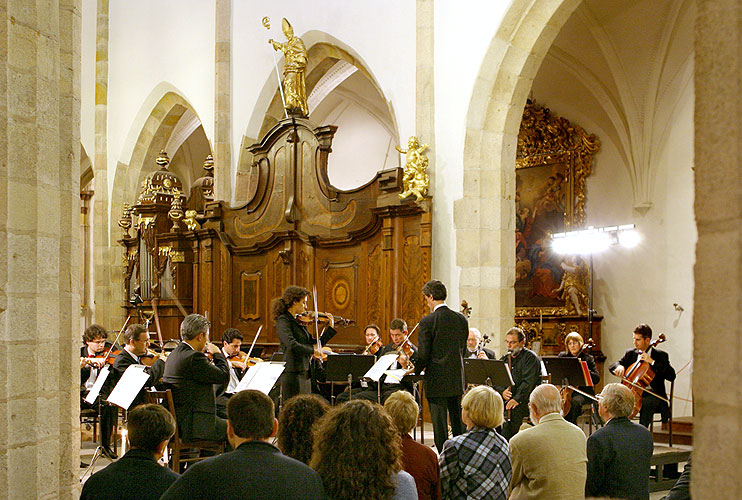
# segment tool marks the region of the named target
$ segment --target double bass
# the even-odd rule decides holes
[[[643,393],[647,392],[668,403],[668,400],[648,389],[655,375],[655,373],[650,364],[638,358],[626,371],[623,376],[621,383],[629,388],[634,395],[634,407],[629,418],[634,418],[641,411]],[[655,347],[659,344],[666,341],[665,333],[661,333],[657,339],[649,344],[648,350]],[[640,351],[639,355],[644,354]]]

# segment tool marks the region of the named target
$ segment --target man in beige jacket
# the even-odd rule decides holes
[[[530,416],[536,427],[522,431],[511,438],[510,447],[512,466],[512,477],[509,500],[539,499],[560,500],[583,499],[587,471],[586,438],[582,430],[562,418],[561,413],[561,399],[558,389],[550,384],[543,384],[536,387],[530,395],[529,406]]]

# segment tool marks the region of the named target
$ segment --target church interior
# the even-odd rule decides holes
[[[740,394],[739,332],[742,286],[740,153],[742,58],[739,51],[742,10],[733,0],[379,0],[375,2],[202,0],[54,0],[45,3],[1,2],[6,20],[0,59],[6,70],[0,89],[4,119],[0,222],[0,360],[4,390],[0,398],[0,474],[6,498],[78,498],[80,439],[77,358],[82,332],[93,323],[105,326],[112,341],[128,317],[148,319],[154,340],[176,340],[183,316],[198,312],[211,320],[212,336],[234,326],[267,357],[280,348],[269,302],[293,283],[313,291],[315,306],[349,321],[329,345],[338,352],[362,351],[364,324],[386,325],[399,316],[412,327],[427,313],[420,291],[430,278],[446,283],[450,308],[470,305],[469,323],[490,337],[489,349],[506,354],[505,332],[515,324],[526,331],[528,346],[556,356],[570,330],[595,341],[602,383],[619,382],[607,369],[631,345],[634,326],[647,322],[659,336],[676,372],[671,404],[676,443],[693,450],[693,499],[732,498],[724,492],[740,491]],[[557,254],[551,247],[554,235],[603,227],[611,242],[578,258]],[[630,227],[640,239],[630,248],[618,244],[619,226]],[[292,35],[304,45],[303,61],[289,50]],[[654,439],[668,440],[659,428]]]

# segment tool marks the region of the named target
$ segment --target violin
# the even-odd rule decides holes
[[[362,354],[366,355],[370,354],[374,355],[383,347],[383,343],[381,339],[377,336],[376,340],[368,345],[366,347],[362,353]]]
[[[244,370],[259,363],[264,361],[260,358],[256,357],[250,357],[247,353],[243,351],[239,351],[238,353],[228,358],[229,361],[240,363],[244,365]]]
[[[640,411],[642,404],[642,397],[644,392],[648,392],[663,400],[667,400],[647,389],[651,383],[655,375],[654,371],[650,364],[638,358],[626,371],[622,379],[622,384],[630,388],[634,396],[634,407],[629,418],[634,418]],[[657,339],[650,343],[648,350],[655,347],[659,344],[666,341],[665,333],[661,333]]]
[[[295,316],[295,317],[299,323],[305,326],[312,325],[315,321],[315,316],[318,323],[326,324],[330,322],[330,318],[332,318],[335,325],[347,326],[355,323],[354,320],[342,318],[342,317],[320,312],[316,313],[313,311],[306,311]]]
[[[107,364],[113,366],[116,356],[121,353],[121,350],[116,350],[114,351],[110,351],[99,353],[94,356],[86,357],[81,358],[82,363],[82,367],[89,365],[98,367],[99,368]]]
[[[570,412],[571,408],[571,400],[574,389],[569,386],[563,386],[560,390],[561,397],[562,401],[562,415],[566,415]],[[589,338],[582,346],[574,357],[579,358],[582,353],[587,349],[592,349],[596,346],[592,338]]]
[[[158,359],[162,359],[164,361],[167,359],[168,353],[159,353],[153,350],[148,348],[146,353],[140,356],[140,361],[142,365],[148,366],[152,366]]]

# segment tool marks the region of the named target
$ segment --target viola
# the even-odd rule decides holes
[[[640,411],[642,404],[642,397],[644,392],[652,392],[648,389],[655,375],[655,373],[650,364],[638,358],[625,372],[622,380],[622,384],[630,388],[634,396],[634,407],[629,418],[634,418]],[[648,350],[655,347],[659,344],[666,341],[665,333],[661,333],[657,339],[650,344]]]
[[[570,412],[571,408],[571,400],[574,389],[568,386],[563,386],[560,390],[562,401],[562,415],[566,415]],[[596,346],[592,338],[589,338],[581,347],[580,349],[574,357],[579,358],[582,353],[587,349],[592,349]]]

